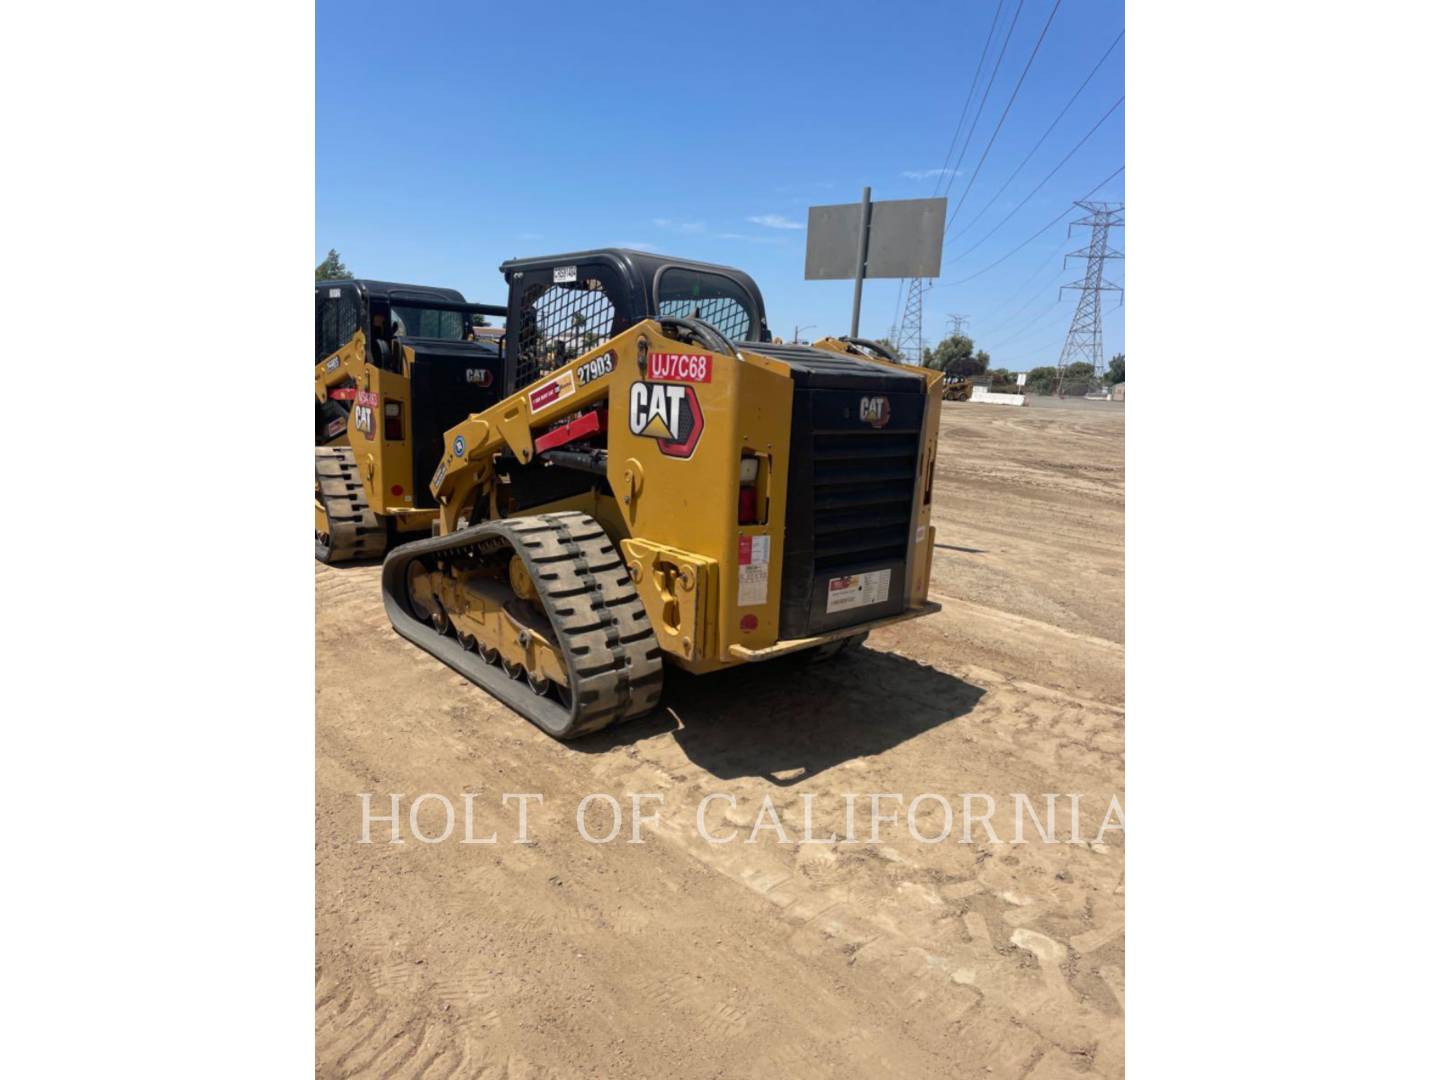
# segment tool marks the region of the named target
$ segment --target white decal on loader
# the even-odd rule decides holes
[[[737,606],[763,605],[767,602],[770,555],[770,539],[768,535],[740,535],[739,540],[738,565],[738,585]]]
[[[826,612],[831,613],[884,602],[889,599],[891,571],[887,570],[831,578],[828,583],[826,605]]]
[[[867,396],[860,399],[859,408],[859,418],[863,421],[878,429],[884,427],[890,421],[890,404],[886,396]]]
[[[576,369],[580,385],[586,385],[596,379],[612,373],[614,369],[615,354],[610,351],[581,365]]]
[[[697,445],[704,426],[704,418],[693,386],[686,384],[662,383],[640,381],[631,384],[629,399],[629,430],[634,435],[656,439],[663,455],[689,459]]]

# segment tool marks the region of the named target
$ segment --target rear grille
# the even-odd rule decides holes
[[[788,358],[796,384],[791,407],[791,451],[787,483],[779,634],[783,638],[797,638],[873,621],[904,611],[913,552],[914,499],[926,409],[925,383],[920,377],[840,354],[826,354],[829,359]],[[878,592],[888,581],[888,595],[860,604],[831,601],[832,584],[865,573]]]
[[[815,572],[819,573],[841,565],[906,559],[919,437],[919,431],[850,432],[816,432],[813,439],[814,479],[813,523]]]

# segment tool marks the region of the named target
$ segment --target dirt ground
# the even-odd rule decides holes
[[[552,740],[392,632],[380,603],[377,565],[317,569],[317,1074],[327,1077],[1117,1077],[1123,1075],[1124,831],[1112,828],[1094,842],[1114,795],[1124,802],[1123,406],[1079,403],[1018,408],[946,403],[935,492],[938,540],[931,594],[944,613],[873,634],[862,650],[826,665],[770,664],[707,680],[668,673],[664,708],[651,718],[566,745]],[[1079,795],[1081,828],[1073,843],[1044,843],[1028,814],[1023,844],[1015,842],[1015,792],[1029,796],[1043,820],[1046,793],[1058,793],[1057,839],[1070,841],[1070,794]],[[587,844],[576,827],[577,804],[592,792],[615,796],[625,814],[615,842]],[[455,833],[430,845],[411,833],[410,806],[424,792],[444,795],[456,809]],[[789,840],[801,839],[808,804],[814,838],[847,837],[845,794],[855,795],[856,843],[781,843],[764,806],[767,796]],[[977,820],[971,844],[958,839],[965,794],[995,798],[994,842]],[[361,845],[361,792],[374,793],[373,815],[388,814],[390,793],[401,793],[401,844],[380,819]],[[429,837],[445,831],[445,804],[425,799],[414,820]],[[658,819],[632,838],[631,793],[663,795],[643,806]],[[697,832],[696,811],[709,793],[708,830],[734,840],[711,845]],[[954,811],[946,840],[924,844],[907,829],[907,806],[922,837],[942,834],[945,803]],[[597,799],[585,819],[593,835],[610,831],[609,810]],[[532,793],[524,843],[509,793]],[[899,823],[870,823],[871,793],[900,795],[879,805]],[[463,844],[465,793],[473,795],[473,838],[497,842]]]

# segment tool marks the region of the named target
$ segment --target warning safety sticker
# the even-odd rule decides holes
[[[575,393],[576,388],[573,374],[567,370],[541,384],[529,392],[528,398],[530,410],[533,414],[550,405]]]
[[[825,612],[830,613],[885,602],[889,597],[891,569],[833,578],[829,580]]]
[[[770,557],[770,537],[763,535],[751,536],[743,535],[739,537],[738,580],[738,606],[763,605],[768,601],[768,574]]]

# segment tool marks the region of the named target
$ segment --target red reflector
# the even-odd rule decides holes
[[[355,400],[357,392],[356,387],[330,389],[328,396],[330,400]]]
[[[393,484],[390,489],[391,494],[398,497],[404,495],[404,490],[402,486],[398,484]]]
[[[739,490],[739,524],[754,524],[758,522],[758,501],[755,487],[742,486]]]
[[[744,632],[754,632],[758,627],[758,617],[752,614],[747,614],[740,619],[740,629]]]

